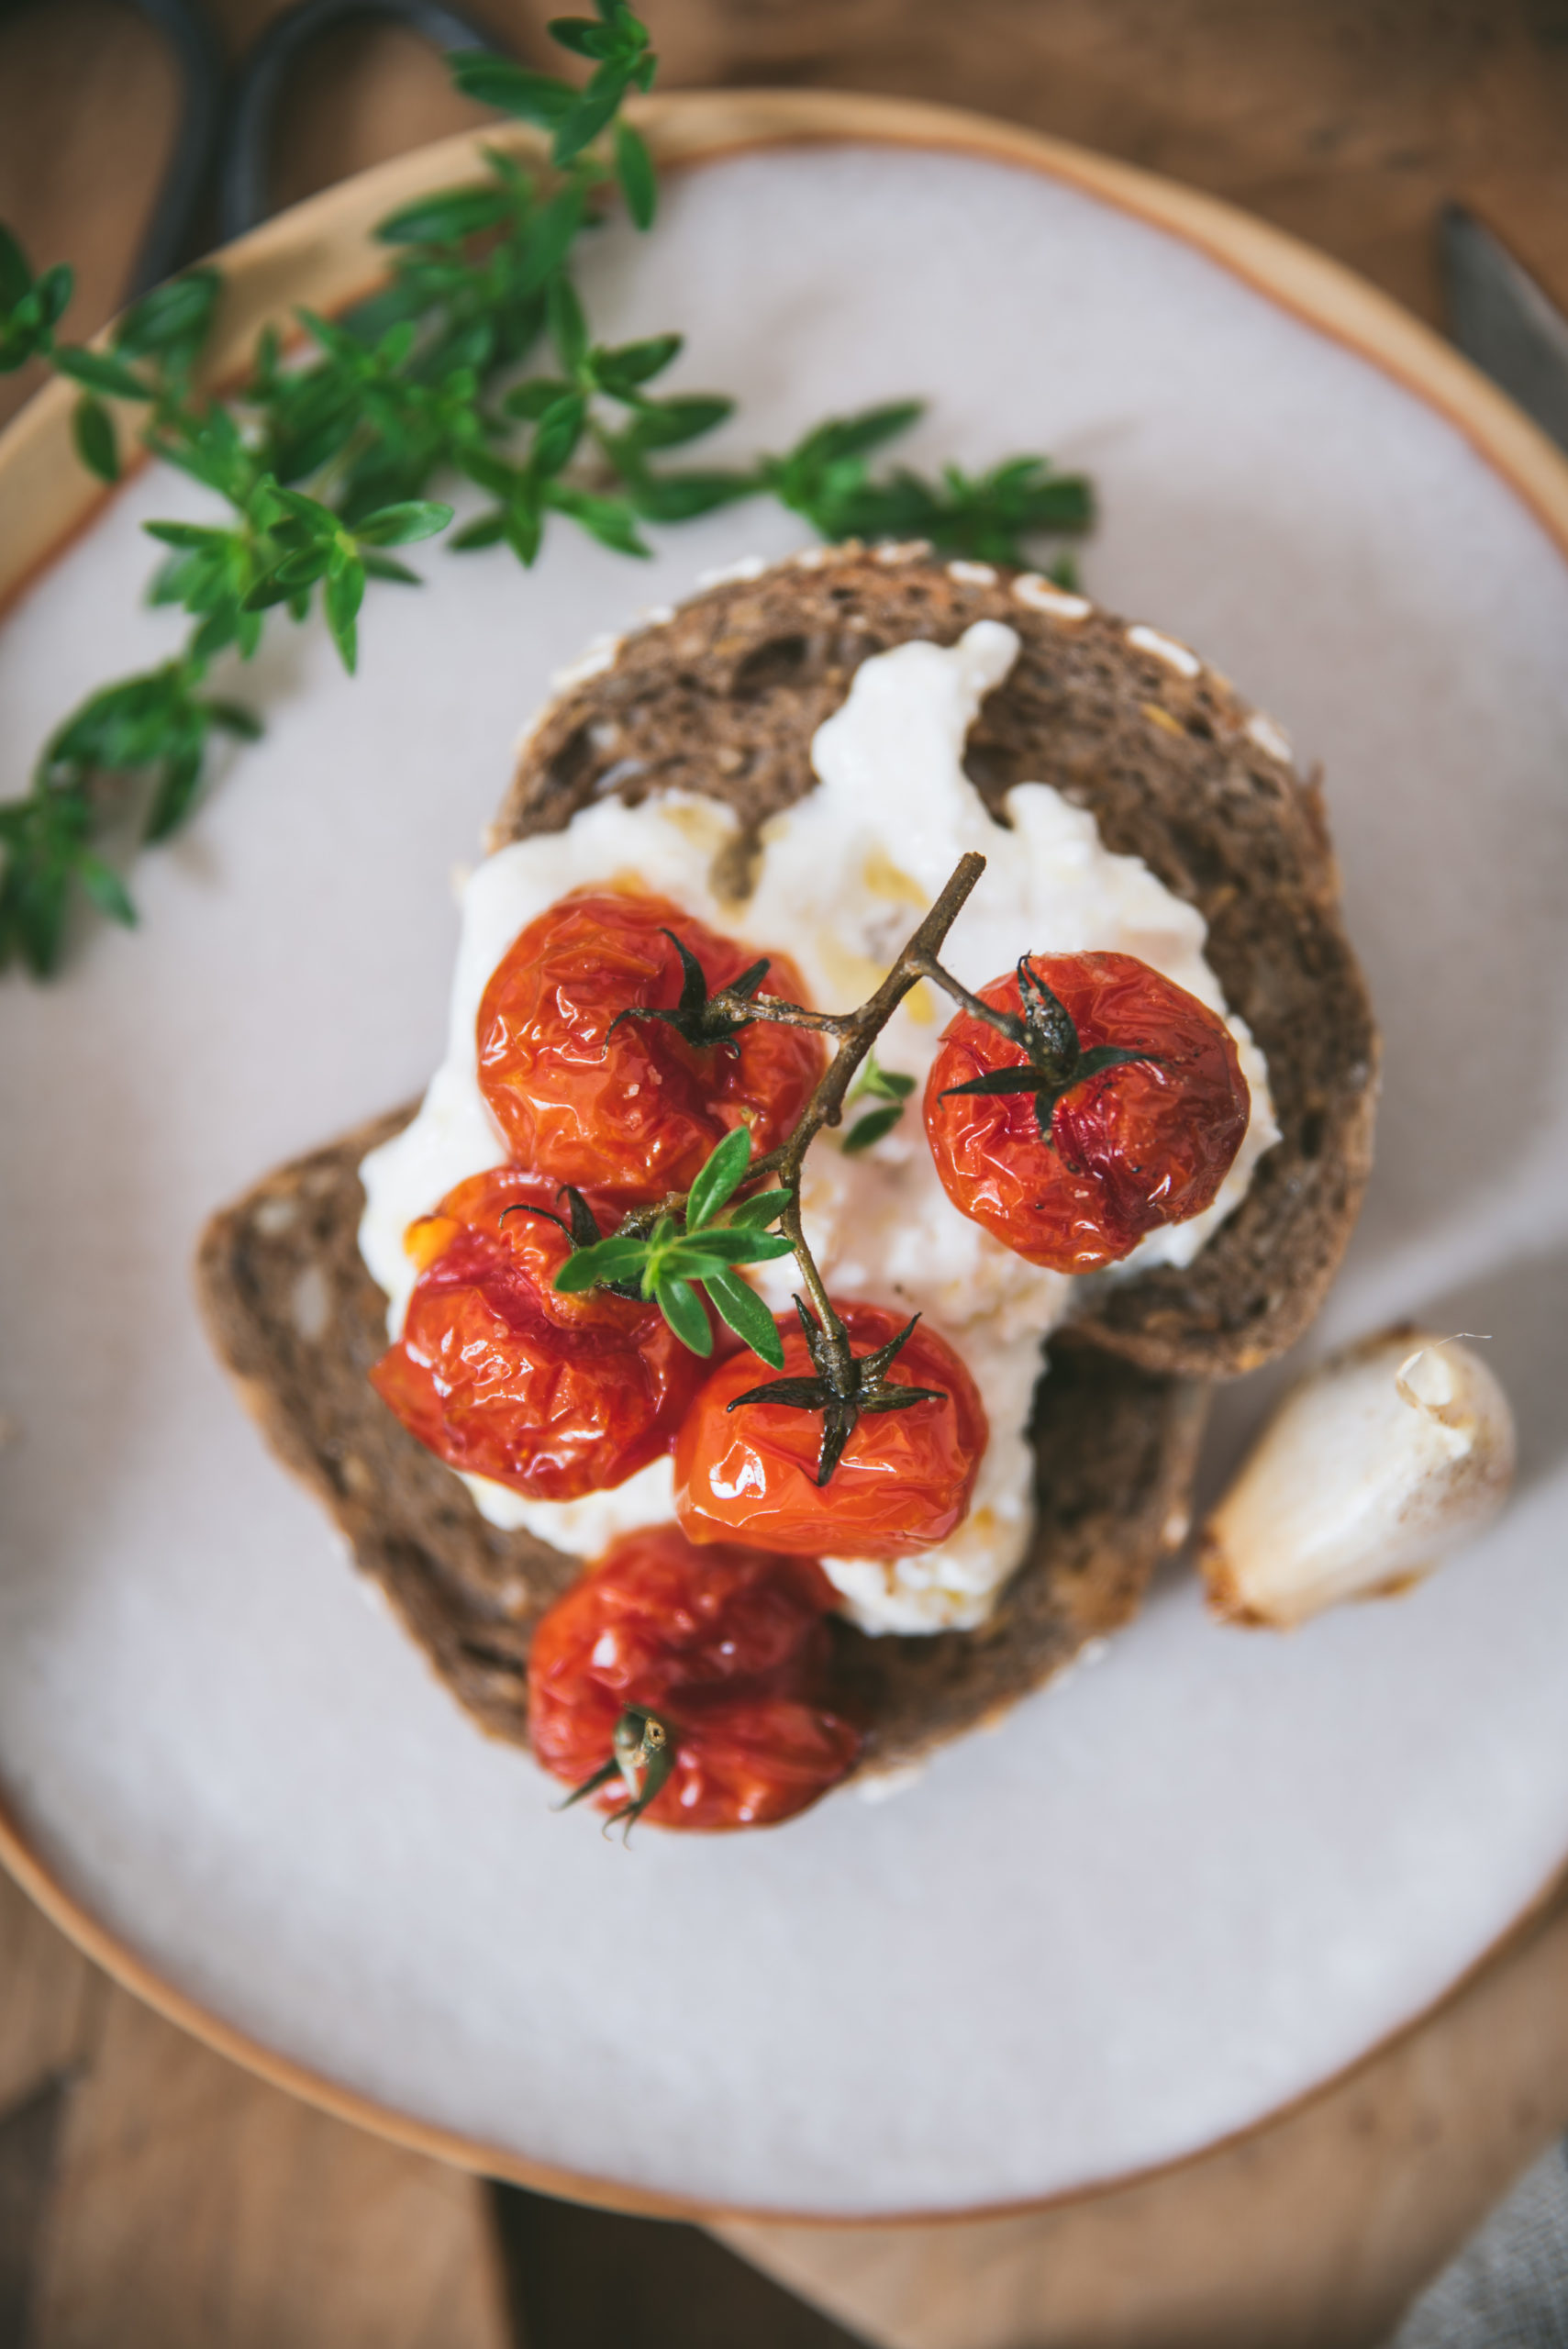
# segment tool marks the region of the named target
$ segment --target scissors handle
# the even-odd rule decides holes
[[[431,45],[446,52],[480,50],[509,55],[505,44],[443,0],[303,0],[267,26],[244,58],[229,95],[221,143],[218,192],[219,236],[226,242],[257,225],[270,212],[269,185],[272,139],[278,103],[297,60],[321,35],[346,21],[369,18],[391,19],[423,36]]]

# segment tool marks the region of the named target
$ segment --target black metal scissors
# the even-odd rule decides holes
[[[232,74],[227,72],[217,29],[196,0],[131,0],[142,17],[161,32],[174,53],[183,85],[181,117],[175,142],[133,271],[129,295],[142,294],[195,257],[203,242],[203,223],[216,221],[217,239],[225,243],[267,217],[272,137],[278,104],[295,64],[320,36],[347,20],[370,18],[391,19],[415,31],[444,52],[480,50],[508,55],[506,45],[445,0],[302,0],[267,25]]]

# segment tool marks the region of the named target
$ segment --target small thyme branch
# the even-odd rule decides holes
[[[960,863],[875,993],[852,1014],[821,1014],[751,993],[766,965],[755,965],[730,988],[708,997],[700,967],[679,944],[685,985],[673,1013],[653,1014],[673,1025],[718,1030],[726,1041],[756,1016],[837,1035],[840,1044],[795,1126],[782,1145],[750,1162],[749,1139],[740,1128],[720,1144],[693,1187],[628,1214],[612,1238],[577,1252],[555,1277],[558,1289],[578,1289],[639,1274],[643,1296],[655,1296],[677,1336],[701,1354],[711,1351],[711,1336],[689,1283],[698,1276],[725,1319],[764,1359],[780,1368],[784,1360],[773,1320],[735,1266],[793,1252],[813,1311],[796,1300],[824,1397],[825,1430],[819,1483],[828,1482],[860,1411],[904,1408],[928,1392],[885,1383],[884,1372],[897,1346],[858,1358],[805,1236],[798,1189],[806,1153],[824,1126],[837,1126],[857,1075],[899,1002],[925,977],[967,997],[934,957],[986,866],[984,855],[969,852]],[[713,1218],[734,1197],[733,1224],[744,1224],[752,1209],[752,1230],[715,1230]],[[708,1265],[707,1253],[724,1248],[727,1262]],[[770,1242],[762,1226],[775,1222],[781,1234]]]

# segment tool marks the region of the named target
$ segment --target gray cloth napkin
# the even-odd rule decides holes
[[[1453,2263],[1417,2301],[1387,2349],[1568,2349],[1568,2143],[1553,2147],[1524,2177]]]

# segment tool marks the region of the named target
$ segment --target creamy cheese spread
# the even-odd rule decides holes
[[[721,802],[674,792],[631,807],[608,798],[583,809],[565,830],[506,845],[478,867],[466,886],[447,1055],[410,1127],[365,1159],[361,1254],[389,1298],[388,1330],[398,1336],[416,1275],[404,1233],[459,1181],[506,1161],[506,1148],[478,1090],[474,1026],[489,974],[521,929],[572,890],[622,882],[668,896],[712,928],[793,956],[818,1008],[848,1008],[868,996],[964,852],[978,849],[989,862],[942,950],[947,967],[976,989],[1010,969],[1021,954],[1103,950],[1136,954],[1228,1019],[1252,1099],[1248,1135],[1214,1205],[1202,1216],[1150,1235],[1118,1271],[1189,1261],[1243,1196],[1259,1156],[1278,1139],[1264,1061],[1242,1020],[1229,1013],[1204,954],[1205,922],[1135,858],[1107,852],[1092,817],[1043,783],[1023,782],[1006,796],[1006,826],[992,819],[962,769],[966,736],[985,696],[1006,677],[1019,647],[1011,628],[982,620],[951,648],[913,640],[862,663],[842,707],[817,730],[811,753],[817,788],[765,827],[751,895],[741,904],[715,894],[713,874],[738,826]],[[923,1136],[919,1096],[951,1008],[922,982],[895,1014],[875,1047],[880,1064],[917,1080],[905,1119],[869,1152],[847,1158],[829,1131],[809,1152],[801,1189],[804,1228],[832,1293],[919,1311],[959,1349],[981,1392],[992,1431],[968,1518],[942,1548],[895,1561],[824,1560],[850,1617],[867,1631],[924,1632],[978,1625],[1028,1547],[1034,1462],[1025,1434],[1045,1335],[1067,1310],[1071,1280],[1016,1257],[948,1202]],[[463,1478],[486,1519],[588,1558],[621,1531],[673,1516],[671,1465],[663,1458],[617,1487],[573,1503],[535,1503],[488,1479]],[[756,1269],[757,1285],[775,1310],[786,1309],[799,1276],[788,1259]]]

